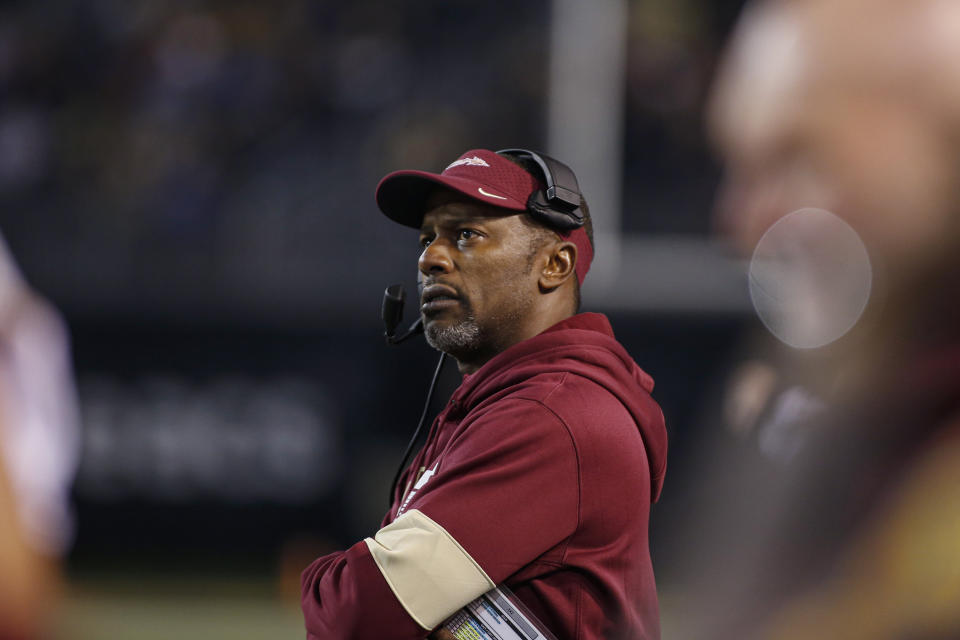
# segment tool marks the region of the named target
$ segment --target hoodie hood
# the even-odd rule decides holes
[[[589,379],[607,390],[617,398],[630,413],[641,435],[647,454],[651,475],[651,501],[655,502],[660,494],[666,469],[667,437],[662,410],[650,395],[654,386],[653,378],[640,368],[615,338],[610,323],[603,314],[583,313],[568,318],[534,337],[512,346],[489,361],[473,374],[465,375],[462,383],[450,400],[451,411],[465,413],[485,400],[538,374],[568,372]]]

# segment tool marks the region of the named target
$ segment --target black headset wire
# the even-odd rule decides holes
[[[443,366],[445,362],[446,354],[441,352],[428,392],[421,416],[419,422],[413,435],[407,446],[398,469],[391,484],[390,494],[388,504],[388,509],[393,503],[394,495],[397,485],[409,458],[422,431],[427,417],[434,393],[436,389]]]

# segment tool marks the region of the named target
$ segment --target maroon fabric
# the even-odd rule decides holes
[[[425,446],[402,477],[393,507],[382,524],[389,524],[400,512],[416,508],[443,526],[498,584],[504,583],[560,638],[594,638],[645,639],[659,637],[659,619],[654,577],[648,549],[649,506],[659,495],[665,473],[667,442],[662,413],[650,394],[654,380],[639,368],[616,340],[605,316],[581,313],[505,351],[465,379],[434,423]],[[419,490],[403,491],[423,468],[434,473]]]
[[[401,224],[419,229],[425,210],[425,201],[435,185],[442,185],[479,201],[514,212],[526,211],[529,195],[543,186],[535,177],[518,165],[492,151],[484,149],[474,149],[464,153],[439,174],[424,171],[406,170],[392,172],[381,180],[376,191],[377,205],[387,216]],[[568,232],[558,232],[561,237],[574,243],[578,249],[576,271],[578,282],[582,285],[593,258],[593,250],[585,230],[581,227]]]
[[[574,243],[578,249],[577,259],[575,270],[577,275],[578,283],[582,286],[585,277],[591,265],[594,254],[593,248],[585,229],[581,227],[565,233],[559,233],[564,239]]]
[[[426,197],[434,186],[442,185],[482,202],[513,211],[526,211],[528,196],[539,186],[535,177],[518,165],[490,150],[474,149],[464,153],[439,174],[424,171],[406,170],[392,172],[383,178],[378,185],[376,195],[378,205],[387,216],[402,224],[418,228],[423,217]]]
[[[590,313],[574,316],[501,353],[464,380],[433,424],[425,445],[401,478],[392,506],[382,523],[384,527],[404,511],[416,508],[446,529],[496,584],[506,584],[559,639],[659,639],[659,617],[653,570],[648,549],[649,506],[659,495],[665,471],[667,442],[662,413],[650,394],[654,384],[616,340],[605,316]],[[347,551],[319,558],[302,574],[303,610],[309,638],[422,638],[427,635],[404,613],[362,541]],[[424,468],[434,472],[418,489],[410,489]]]
[[[301,575],[301,604],[308,640],[350,640],[388,638],[420,639],[428,634],[405,611],[382,576],[364,541],[360,541],[346,551],[327,555],[313,562]]]

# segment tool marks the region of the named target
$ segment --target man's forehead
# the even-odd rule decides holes
[[[464,197],[446,196],[434,200],[432,196],[427,203],[427,208],[421,224],[422,229],[439,224],[451,224],[465,222],[495,222],[519,215],[520,212],[499,208],[472,200]]]
[[[771,148],[796,118],[798,107],[804,100],[809,62],[803,26],[793,6],[780,4],[760,4],[745,15],[719,75],[709,112],[710,131],[717,144],[727,153],[749,152]]]
[[[907,58],[918,57],[917,53],[904,54],[904,43],[916,39],[916,30],[911,31],[895,19],[909,8],[907,1],[887,0],[878,3],[885,9],[874,13],[859,11],[876,0],[812,0],[804,2],[768,2],[755,5],[745,13],[718,77],[709,115],[710,133],[727,158],[764,156],[815,130],[819,124],[835,122],[838,116],[853,117],[852,105],[860,108],[892,99],[913,98],[913,92],[905,92],[904,77],[910,82],[912,65]]]

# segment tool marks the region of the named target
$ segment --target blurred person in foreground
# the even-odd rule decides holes
[[[428,343],[456,359],[463,381],[434,422],[426,442],[395,488],[392,504],[377,533],[347,550],[317,559],[302,575],[304,615],[309,638],[424,638],[454,612],[496,585],[505,584],[557,638],[659,638],[659,615],[648,542],[649,509],[660,493],[666,462],[666,434],[662,413],[650,395],[653,383],[615,339],[607,318],[597,313],[579,313],[579,292],[593,255],[589,213],[579,192],[566,208],[547,200],[543,172],[528,152],[513,155],[480,149],[466,152],[440,174],[401,170],[384,177],[377,190],[378,207],[392,220],[420,231],[420,310]],[[545,221],[540,209],[548,208],[566,220],[575,213],[583,222],[565,230]]]
[[[0,237],[0,640],[44,638],[51,629],[60,579],[59,564],[73,537],[73,520],[69,505],[69,494],[79,454],[78,416],[66,331],[58,313],[26,284]]]
[[[751,4],[744,13],[713,95],[710,124],[725,162],[727,178],[719,208],[721,226],[747,256],[779,218],[808,206],[828,211],[844,220],[861,238],[873,265],[873,292],[861,318],[846,335],[823,347],[778,355],[777,374],[800,385],[826,408],[802,413],[798,445],[789,456],[752,474],[728,467],[741,481],[739,493],[723,496],[706,519],[722,520],[725,509],[747,513],[722,548],[713,541],[713,561],[700,567],[701,591],[691,612],[701,617],[702,628],[689,637],[844,638],[960,638],[960,123],[960,4],[954,0],[774,0]],[[818,314],[832,313],[827,307],[811,309]]]

